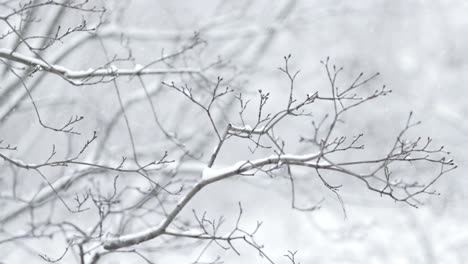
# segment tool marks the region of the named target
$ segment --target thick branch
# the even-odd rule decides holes
[[[140,232],[109,239],[103,242],[104,248],[108,250],[112,250],[139,244],[139,243],[153,239],[164,233],[166,228],[173,222],[175,218],[195,195],[203,188],[208,185],[215,182],[258,168],[260,168],[266,165],[283,164],[305,162],[316,159],[322,154],[320,153],[314,153],[316,154],[298,155],[274,155],[261,159],[250,161],[242,161],[228,167],[220,169],[205,168],[202,179],[178,202],[176,206],[159,225]]]
[[[107,69],[100,69],[76,70],[72,70],[59,65],[51,65],[39,59],[21,54],[7,49],[0,49],[0,57],[26,65],[36,67],[37,70],[50,72],[61,76],[67,79],[79,79],[95,77],[106,77],[140,75],[159,75],[170,74],[193,73],[201,73],[200,69],[189,68],[173,69],[155,69],[139,67],[135,67],[134,69],[121,69],[112,67]]]

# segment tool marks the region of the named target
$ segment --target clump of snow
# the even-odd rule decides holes
[[[203,169],[202,176],[202,180],[208,180],[219,175],[217,169],[214,169],[212,168],[207,167]]]
[[[113,64],[109,67],[109,71],[112,73],[114,73],[118,71],[118,68],[114,65]]]
[[[134,69],[137,71],[141,71],[144,67],[144,66],[140,64],[136,64]]]
[[[52,68],[60,72],[67,72],[68,70],[68,69],[62,66],[58,65],[52,65]]]
[[[248,164],[248,161],[239,161],[232,165],[223,167],[221,168],[210,168],[206,167],[203,169],[202,176],[202,180],[209,180],[214,178],[221,177],[236,175],[242,167],[243,169],[246,164]]]

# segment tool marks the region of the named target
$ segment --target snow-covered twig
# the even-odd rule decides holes
[[[51,65],[44,61],[39,59],[21,54],[8,49],[0,49],[0,57],[9,60],[33,67],[37,71],[47,71],[61,76],[67,79],[72,80],[96,77],[109,77],[122,76],[145,75],[160,75],[171,74],[194,73],[196,74],[202,71],[199,69],[191,68],[169,69],[157,69],[137,67],[130,69],[121,69],[114,66],[107,69],[99,69],[77,70],[72,70],[63,66],[57,65]]]

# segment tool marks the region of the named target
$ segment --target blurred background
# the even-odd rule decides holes
[[[468,103],[468,2],[461,0],[406,1],[400,0],[311,1],[299,0],[271,1],[89,1],[98,6],[106,6],[105,26],[123,34],[109,34],[106,43],[109,53],[124,57],[130,49],[135,63],[145,65],[165,52],[175,51],[196,32],[205,43],[202,48],[194,50],[186,61],[177,61],[178,65],[208,65],[222,59],[224,65],[210,69],[209,76],[221,76],[232,81],[232,87],[241,89],[246,97],[255,98],[258,89],[272,93],[267,109],[272,111],[285,104],[289,89],[287,78],[277,69],[284,65],[283,57],[291,53],[290,68],[301,71],[296,81],[296,94],[328,93],[329,86],[325,70],[320,62],[329,56],[332,63],[345,68],[337,82],[348,85],[361,72],[370,75],[379,72],[379,77],[362,89],[373,92],[384,84],[393,91],[390,95],[365,104],[346,116],[347,120],[338,129],[344,135],[365,133],[366,155],[376,155],[389,148],[406,121],[410,110],[422,124],[411,131],[412,135],[433,138],[436,145],[444,145],[460,168],[442,177],[433,187],[440,195],[420,196],[423,206],[415,208],[368,191],[360,182],[331,174],[331,182],[343,184],[339,192],[344,202],[346,216],[339,201],[315,176],[298,183],[298,204],[309,205],[322,201],[320,210],[304,212],[292,210],[289,181],[285,178],[253,177],[230,179],[207,187],[189,205],[184,214],[191,215],[191,208],[215,217],[224,215],[227,225],[235,223],[241,201],[243,209],[242,224],[254,228],[258,220],[263,222],[257,238],[271,258],[280,263],[289,263],[284,256],[288,250],[297,251],[296,260],[301,263],[468,263],[468,202],[466,170],[468,155]],[[79,127],[87,137],[94,130],[105,131],[114,113],[119,113],[119,104],[110,84],[76,87],[51,74],[38,83],[34,91],[36,102],[48,120],[66,120],[72,112],[86,116],[86,122]],[[160,89],[154,101],[161,113],[160,119],[170,131],[176,131],[181,138],[189,138],[187,145],[206,159],[215,145],[209,141],[209,124],[200,110],[174,91]],[[25,160],[33,162],[50,150],[52,144],[67,145],[71,138],[40,129],[29,103],[26,99],[0,125],[1,138],[27,148],[18,154]],[[148,104],[138,103],[126,109],[135,134],[137,150],[151,157],[158,157],[166,146],[154,132],[155,124],[147,116]],[[74,69],[86,69],[108,61],[97,40],[76,44],[67,55],[57,61]],[[268,263],[252,248],[239,244],[240,255],[214,246],[203,254],[207,262],[219,255],[225,263]],[[289,143],[287,150],[293,153],[305,148],[298,143],[300,136],[312,135],[311,121],[301,119],[292,121],[280,128],[281,137]],[[112,153],[131,154],[125,123],[121,117],[109,134],[101,159]],[[203,246],[186,248],[182,247],[156,255],[155,263],[191,263],[199,254]],[[235,141],[226,145],[217,162],[218,166],[232,164],[247,157],[249,144]],[[7,244],[2,253],[5,263],[21,263],[29,251]],[[122,98],[131,98],[138,82],[137,78],[119,81]],[[238,123],[238,104],[234,102],[232,108],[226,108],[219,121]],[[151,88],[162,81],[189,82],[189,78],[165,76],[161,77],[144,77]],[[422,179],[434,169],[414,167],[403,171],[403,176]],[[72,13],[62,18],[63,27],[81,20],[81,13]],[[53,250],[36,242],[29,242],[27,248],[41,248],[53,255]],[[47,50],[43,56],[53,58],[54,50]],[[86,137],[82,137],[76,146],[70,145],[70,149],[77,149]],[[89,24],[100,19],[94,16],[87,18]],[[54,7],[39,14],[58,12]],[[58,154],[66,154],[69,149],[57,149]],[[42,24],[53,17],[44,16]],[[66,38],[58,48],[67,46]],[[328,110],[317,108],[317,114]],[[306,176],[307,171],[296,171]],[[4,186],[10,184],[4,177]],[[2,204],[8,209],[14,205]],[[42,30],[41,23],[34,26]],[[351,151],[349,155],[362,155]]]

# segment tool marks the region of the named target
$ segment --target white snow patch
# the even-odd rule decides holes
[[[60,72],[68,72],[68,69],[62,66],[58,65],[52,65],[52,68]]]
[[[202,176],[202,180],[207,180],[215,177],[218,176],[218,171],[219,170],[207,167],[203,169]]]
[[[222,168],[211,168],[205,167],[202,174],[202,180],[207,180],[221,176],[234,175],[235,175],[237,171],[248,163],[247,161],[239,161],[233,165],[224,167]]]
[[[140,64],[136,64],[134,68],[136,71],[139,71],[143,69],[144,67],[144,66]]]
[[[118,70],[118,68],[114,65],[113,64],[109,67],[109,71],[112,73],[119,71]]]

